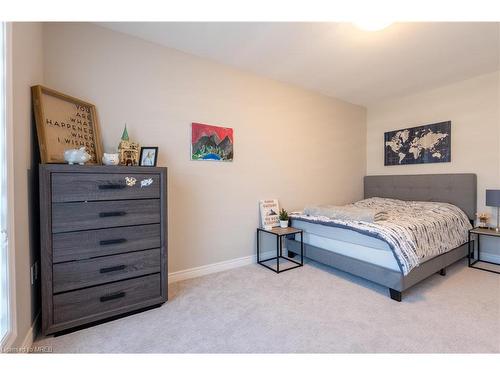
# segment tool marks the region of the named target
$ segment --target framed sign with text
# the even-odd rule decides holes
[[[265,200],[260,200],[259,203],[261,219],[261,224],[264,229],[271,229],[280,225],[279,222],[279,204],[277,199],[267,199]]]
[[[91,157],[87,164],[101,164],[102,154],[102,149],[95,106],[91,104],[70,96],[42,86],[38,85],[32,87],[32,94],[37,133],[42,163],[64,163],[64,151],[70,149],[76,149],[84,147]]]

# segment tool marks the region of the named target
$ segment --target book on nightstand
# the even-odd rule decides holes
[[[260,210],[261,220],[261,224],[264,229],[269,230],[275,227],[279,226],[279,205],[277,199],[269,199],[265,200],[260,200],[259,204]]]

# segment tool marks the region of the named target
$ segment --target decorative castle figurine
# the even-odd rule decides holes
[[[131,142],[130,143],[127,128],[125,123],[125,127],[118,147],[120,163],[121,165],[132,166],[137,166],[139,158],[139,144],[135,142]]]

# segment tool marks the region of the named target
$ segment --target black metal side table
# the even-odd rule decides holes
[[[494,270],[481,267],[476,265],[478,262],[496,265],[500,266],[500,264],[498,263],[487,261],[481,259],[480,243],[480,239],[481,235],[491,236],[496,237],[500,237],[500,232],[498,232],[494,229],[476,227],[470,230],[468,236],[468,263],[469,267],[478,269],[498,274],[500,274],[500,272]],[[477,259],[474,258],[474,241],[471,240],[471,235],[476,235],[477,239]]]
[[[269,230],[260,228],[257,228],[257,263],[277,273],[279,273],[293,269],[303,266],[303,251],[304,247],[303,242],[303,230],[295,228],[290,227],[284,228],[278,227]],[[300,263],[290,258],[283,255],[283,247],[282,242],[283,238],[289,235],[293,235],[294,234],[300,234],[301,238],[301,244]],[[275,235],[277,239],[276,256],[265,260],[261,260],[260,255],[260,233],[263,232],[273,235]],[[280,270],[280,259],[282,259],[295,264],[294,266],[288,267]],[[276,259],[276,269],[266,264],[265,263]]]

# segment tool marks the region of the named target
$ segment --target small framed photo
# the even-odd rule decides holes
[[[142,166],[151,167],[155,167],[157,163],[158,149],[158,147],[141,147],[140,157],[140,161],[139,165]]]

